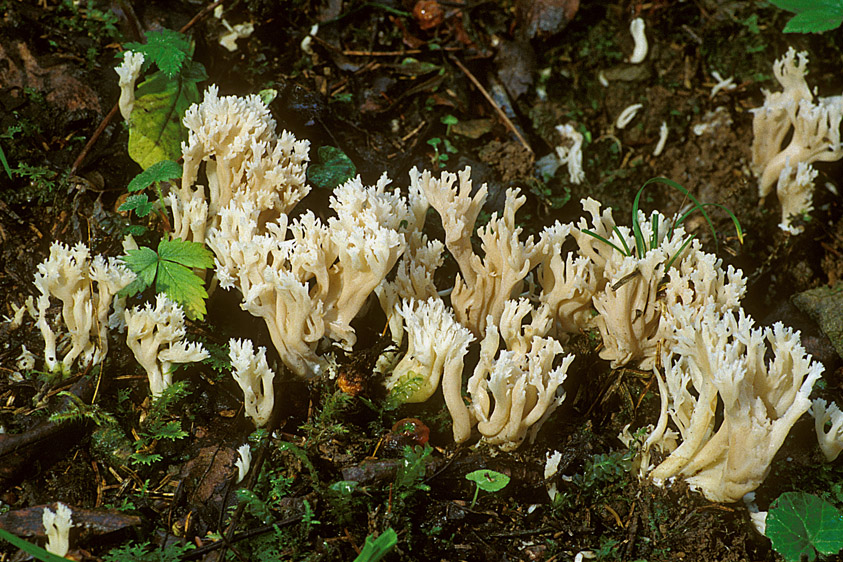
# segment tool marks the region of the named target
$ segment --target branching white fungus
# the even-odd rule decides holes
[[[821,363],[813,362],[799,342],[799,335],[777,323],[771,328],[753,329],[753,321],[742,312],[719,312],[712,303],[701,309],[675,304],[672,312],[676,319],[675,342],[662,352],[663,375],[657,370],[663,407],[661,420],[647,444],[657,443],[669,417],[681,435],[681,443],[649,475],[658,483],[674,476],[682,476],[712,501],[730,502],[737,501],[760,484],[769,472],[770,464],[793,424],[811,405],[808,395],[823,369]],[[717,425],[718,396],[723,406],[722,421]],[[770,360],[765,363],[768,346],[772,353]]]
[[[619,114],[615,122],[615,127],[618,129],[623,129],[634,119],[638,112],[644,105],[640,103],[636,103],[628,106]]]
[[[251,449],[248,443],[240,446],[237,450],[239,457],[234,463],[238,470],[238,476],[236,482],[238,484],[243,481],[249,471],[252,457],[251,454]]]
[[[843,95],[814,99],[805,79],[808,54],[789,48],[788,52],[773,65],[774,75],[783,88],[781,92],[764,91],[765,99],[763,106],[752,110],[753,114],[752,170],[758,178],[759,195],[763,200],[776,184],[778,197],[782,207],[781,228],[794,234],[801,232],[801,228],[792,224],[792,217],[808,213],[812,209],[813,179],[817,174],[809,167],[815,161],[835,161],[843,157],[843,147],[840,136],[840,126],[843,119]],[[788,146],[782,146],[789,135]]]
[[[143,53],[128,51],[124,54],[122,63],[115,68],[119,78],[119,85],[121,89],[121,93],[118,104],[122,117],[128,122],[132,112],[135,99],[135,84],[140,74],[141,69],[144,62],[144,57]]]
[[[245,415],[252,419],[256,427],[261,427],[267,424],[271,416],[274,405],[274,393],[273,382],[275,374],[268,366],[266,358],[266,348],[261,346],[256,353],[251,340],[240,340],[232,338],[229,342],[229,357],[233,368],[232,375],[243,391],[244,397]]]
[[[815,428],[820,447],[827,461],[830,462],[835,460],[843,449],[843,413],[835,403],[828,404],[825,400],[818,398],[813,401],[810,409],[810,413],[813,417],[815,422]]]
[[[49,257],[37,267],[34,283],[40,294],[37,300],[38,316],[37,324],[45,341],[45,359],[47,368],[52,371],[59,370],[68,373],[77,359],[96,364],[103,360],[108,349],[109,312],[113,306],[115,310],[122,310],[125,298],[116,296],[118,292],[130,283],[136,275],[114,258],[107,259],[97,255],[91,261],[89,249],[82,242],[70,247],[55,241],[51,246]],[[47,316],[51,297],[58,298],[62,303],[61,317],[70,337],[72,347],[60,361],[57,356],[56,335],[50,326]]]
[[[580,184],[585,177],[582,167],[582,153],[583,135],[577,131],[574,127],[569,124],[556,126],[556,129],[562,137],[565,144],[556,146],[555,149],[560,163],[567,165],[570,181],[575,184]]]
[[[62,557],[66,556],[69,549],[69,533],[72,526],[72,513],[69,507],[59,501],[56,505],[56,511],[54,512],[49,508],[45,507],[42,516],[42,523],[45,529],[47,535],[48,541],[44,549],[53,554]]]
[[[159,292],[154,308],[150,302],[142,307],[136,307],[125,310],[125,318],[128,329],[127,334],[127,343],[137,360],[147,373],[152,396],[157,398],[172,382],[172,373],[174,369],[174,363],[184,363],[200,361],[208,357],[208,353],[200,343],[190,343],[183,341],[186,331],[184,324],[184,314],[182,308]]]

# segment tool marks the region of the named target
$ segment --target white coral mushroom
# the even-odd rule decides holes
[[[461,394],[463,362],[469,343],[474,339],[469,330],[458,324],[440,299],[432,298],[425,301],[406,300],[400,310],[408,335],[408,352],[395,368],[386,385],[390,390],[405,385],[412,389],[404,402],[422,402],[432,396],[442,378],[442,388],[447,407],[452,416],[455,442],[462,442],[468,438],[471,425],[468,412],[463,403]]]
[[[72,526],[72,513],[69,507],[62,503],[58,502],[56,506],[56,511],[54,512],[50,509],[45,507],[42,516],[42,523],[44,527],[48,538],[48,542],[45,548],[48,552],[64,558],[69,549],[69,532]]]
[[[229,355],[233,369],[232,375],[244,392],[245,414],[254,422],[256,427],[261,427],[267,424],[271,416],[274,405],[274,395],[273,382],[275,374],[268,366],[266,358],[266,348],[261,346],[256,353],[253,348],[253,343],[249,340],[240,340],[232,338],[229,343],[230,348]]]
[[[809,164],[818,161],[835,161],[843,157],[840,128],[843,117],[843,95],[817,99],[816,103],[806,81],[807,54],[790,48],[786,54],[773,65],[774,75],[784,90],[774,93],[764,91],[765,101],[762,107],[753,109],[752,169],[758,178],[759,195],[763,200],[776,184],[778,198],[782,205],[782,220],[780,227],[796,234],[801,230],[791,224],[791,216],[811,211],[811,195],[814,175]],[[788,144],[783,146],[789,136]]]
[[[827,461],[830,462],[835,460],[843,449],[843,414],[837,404],[833,403],[829,406],[825,400],[818,398],[813,401],[810,411],[815,421],[815,428],[820,447]]]
[[[128,122],[130,118],[135,100],[135,84],[140,74],[141,69],[144,62],[144,54],[139,52],[127,51],[124,55],[122,63],[115,70],[119,77],[119,85],[121,89],[121,93],[118,104],[122,117]]]
[[[201,344],[183,342],[186,333],[183,310],[179,305],[171,301],[163,294],[157,294],[154,308],[149,302],[143,307],[136,307],[125,311],[125,320],[128,328],[127,343],[137,360],[147,373],[153,398],[159,396],[172,382],[172,373],[174,369],[174,363],[184,363],[200,361],[208,357],[208,353]]]

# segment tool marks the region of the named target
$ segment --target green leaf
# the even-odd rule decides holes
[[[142,247],[135,250],[129,250],[126,255],[122,259],[126,266],[135,273],[137,277],[133,282],[120,292],[120,296],[132,296],[144,290],[152,284],[156,276],[158,264],[158,256],[155,251],[147,247]]]
[[[182,306],[190,319],[203,318],[206,313],[205,300],[209,297],[204,287],[204,279],[195,274],[191,268],[204,269],[213,266],[213,258],[211,253],[203,244],[176,239],[171,241],[161,240],[157,252],[147,247],[131,250],[123,258],[123,262],[137,275],[137,279],[120,292],[120,296],[131,296],[145,289],[155,282],[156,292],[163,292],[172,300]]]
[[[142,190],[156,182],[169,181],[181,177],[182,173],[182,166],[171,160],[161,160],[147,168],[131,180],[127,188],[128,192],[133,192]]]
[[[199,92],[194,80],[181,77],[168,78],[161,72],[157,72],[144,81],[137,89],[135,102],[129,124],[129,135],[128,150],[130,157],[145,169],[162,160],[178,160],[181,156],[181,142],[186,139],[186,131],[181,123],[184,114],[188,107],[199,100]]]
[[[510,481],[510,477],[502,473],[487,469],[480,469],[467,474],[465,478],[470,481],[475,482],[478,487],[484,491],[491,492],[496,492],[506,487]]]
[[[153,63],[171,79],[180,71],[183,64],[192,54],[192,48],[189,40],[186,35],[169,29],[162,29],[146,32],[147,43],[143,44],[134,42],[126,43],[125,48],[133,51],[143,53],[146,61]]]
[[[397,543],[397,534],[392,528],[388,528],[375,539],[370,535],[366,537],[364,546],[360,553],[354,560],[354,562],[379,562]]]
[[[198,268],[202,269],[213,267],[214,263],[213,259],[213,255],[202,243],[186,241],[179,239],[169,240],[163,239],[159,242],[158,253],[161,259],[171,261],[189,268]]]
[[[812,9],[817,5],[825,3],[823,0],[770,0],[771,3],[781,9],[794,12],[799,12]]]
[[[457,117],[451,114],[449,114],[440,118],[440,122],[448,126],[454,125],[458,123],[459,121]]]
[[[9,178],[12,179],[12,172],[8,163],[4,152],[1,145],[0,147],[0,161]]]
[[[0,537],[26,553],[43,562],[68,562],[65,558],[53,554],[44,549],[25,540],[9,532],[4,529],[0,528]]]
[[[181,305],[189,318],[203,318],[206,313],[205,301],[208,297],[203,280],[186,267],[180,264],[160,259],[158,266],[158,273],[156,283],[156,292],[163,292],[172,300]]]
[[[148,466],[163,459],[162,455],[155,453],[147,453],[138,451],[131,454],[131,458],[133,463]]]
[[[796,15],[788,21],[783,30],[786,33],[821,33],[838,28],[843,22],[843,8],[831,8],[817,9],[803,12]]]
[[[332,189],[352,178],[356,175],[356,168],[351,160],[343,151],[338,148],[330,146],[323,146],[318,149],[318,154],[319,162],[311,165],[307,170],[307,176],[310,183],[319,188]]]
[[[128,197],[124,203],[119,206],[118,211],[125,212],[133,211],[140,217],[146,217],[153,208],[153,204],[149,202],[146,194],[140,194],[138,195],[133,195]]]
[[[789,562],[799,562],[804,554],[810,562],[816,558],[816,551],[829,555],[838,553],[843,547],[843,515],[830,503],[816,496],[801,492],[787,492],[780,495],[770,508],[766,521],[766,535],[771,539],[773,547]]]
[[[843,0],[771,0],[772,5],[797,14],[789,20],[783,31],[787,32],[808,33],[820,33],[834,29],[843,24]]]

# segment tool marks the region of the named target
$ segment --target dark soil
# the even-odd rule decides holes
[[[311,142],[311,162],[320,146],[339,146],[369,185],[385,171],[401,187],[411,167],[456,171],[471,165],[475,184],[489,182],[488,214],[502,207],[505,188],[519,185],[529,196],[518,216],[529,234],[556,220],[570,221],[582,214],[578,201],[590,195],[626,218],[642,183],[658,175],[676,181],[702,201],[720,203],[737,215],[747,236],[741,245],[727,212],[710,207],[716,238],[702,219],[691,218],[687,227],[727,263],[742,268],[749,281],[744,307],[762,326],[780,320],[803,331],[803,344],[827,369],[816,394],[840,403],[843,398],[841,360],[821,328],[789,302],[796,293],[837,283],[843,276],[843,226],[840,198],[821,186],[841,184],[841,164],[819,164],[814,213],[799,237],[778,229],[780,211],[774,196],[759,204],[755,180],[749,171],[752,108],[761,106],[763,88],[776,90],[771,64],[791,46],[809,52],[809,82],[823,96],[843,93],[843,45],[839,31],[818,35],[782,34],[788,14],[760,2],[703,0],[668,2],[545,0],[508,2],[276,2],[248,0],[225,5],[229,23],[254,22],[256,31],[231,53],[216,43],[223,25],[197,2],[33,2],[0,1],[0,148],[14,174],[0,170],[0,291],[4,315],[36,293],[32,277],[54,241],[87,243],[94,253],[118,256],[128,219],[116,211],[139,168],[127,155],[127,129],[119,118],[105,118],[118,98],[115,55],[124,41],[142,41],[144,30],[189,28],[196,55],[222,94],[247,95],[270,87],[279,93],[270,106],[280,126]],[[663,489],[636,478],[617,436],[624,426],[642,427],[657,420],[658,399],[650,372],[611,368],[596,355],[594,334],[579,335],[569,344],[580,352],[565,385],[568,398],[532,443],[511,454],[453,444],[441,395],[422,405],[389,408],[372,368],[382,348],[384,318],[373,308],[355,324],[359,338],[355,351],[342,359],[341,386],[363,389],[350,397],[333,380],[277,381],[273,439],[258,435],[246,495],[234,485],[236,450],[254,429],[242,415],[242,395],[225,370],[207,362],[178,371],[190,391],[169,412],[187,437],[150,444],[159,461],[140,465],[128,459],[150,406],[148,384],[127,348],[115,338],[105,368],[82,371],[61,382],[39,371],[14,377],[22,344],[38,357],[45,346],[31,318],[15,331],[0,323],[0,464],[0,527],[42,544],[41,508],[57,500],[72,506],[75,524],[70,555],[96,561],[127,541],[151,543],[159,553],[118,559],[172,560],[173,544],[195,545],[180,559],[225,560],[353,560],[369,536],[395,529],[399,543],[386,560],[572,560],[579,551],[593,551],[602,560],[756,561],[780,559],[766,538],[753,531],[743,504],[712,504],[680,482]],[[784,491],[826,492],[843,481],[840,462],[824,466],[806,415],[785,443],[757,497],[762,510]],[[263,323],[238,309],[239,295],[216,291],[208,302],[209,317],[190,326],[191,337],[223,352],[229,337],[248,337],[272,349]],[[582,185],[571,185],[563,168],[549,180],[536,173],[535,162],[560,142],[554,127],[564,122],[588,132]],[[97,424],[95,414],[59,425],[47,419],[70,401],[64,390],[114,417],[117,424]],[[510,475],[510,486],[471,505],[474,487],[463,475],[484,467]],[[672,215],[686,203],[681,193],[656,184],[644,191],[642,207]],[[640,66],[624,62],[633,50],[628,23],[635,15],[645,18],[651,51]],[[562,451],[560,501],[550,504],[542,470],[547,450]],[[430,431],[431,452],[421,459],[404,448],[426,441],[416,432],[389,431],[403,417],[419,418]],[[329,191],[316,188],[297,208],[325,213]],[[632,102],[644,106],[629,128],[614,130],[614,118]],[[691,130],[719,107],[726,121],[711,132],[697,136]],[[713,70],[735,79],[736,88],[710,97]],[[474,77],[508,115],[523,144],[471,81]],[[663,120],[671,130],[664,153],[652,156]],[[25,559],[10,544],[1,543],[0,561]],[[320,25],[308,56],[299,46],[317,21]],[[453,259],[441,271],[444,288],[454,279]],[[82,150],[105,119],[106,125],[82,159]],[[331,484],[355,481],[347,494]],[[450,114],[459,122],[449,128],[441,120]]]

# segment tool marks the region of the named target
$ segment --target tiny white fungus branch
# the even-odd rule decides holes
[[[237,450],[239,457],[234,463],[238,470],[238,477],[236,483],[238,484],[243,481],[249,470],[252,458],[249,444],[245,444],[240,446]]]
[[[634,18],[630,24],[630,32],[632,35],[634,43],[634,47],[632,55],[630,57],[629,62],[633,64],[638,64],[644,61],[648,52],[648,45],[645,30],[645,24],[643,18]]]
[[[118,104],[122,117],[128,122],[132,111],[135,99],[134,88],[144,62],[144,54],[132,51],[127,51],[123,57],[123,61],[115,70],[119,76],[119,85],[121,89],[121,93]]]
[[[712,76],[717,82],[712,88],[710,95],[710,98],[713,98],[720,90],[727,91],[731,91],[737,88],[734,82],[734,77],[724,78],[716,71],[712,71],[711,74]]]
[[[659,139],[653,151],[653,156],[658,156],[662,153],[665,146],[669,131],[666,121],[663,121],[660,128],[660,134]]]
[[[580,184],[585,177],[582,167],[582,153],[583,135],[576,130],[571,124],[558,125],[556,129],[562,137],[566,144],[556,146],[555,149],[560,163],[567,165],[570,181],[575,184]]]
[[[69,531],[72,526],[71,509],[61,502],[57,503],[55,512],[48,508],[44,508],[42,516],[42,523],[45,529],[48,540],[46,547],[47,551],[58,556],[64,557],[67,553],[69,549]]]
[[[626,127],[635,117],[637,113],[644,105],[640,103],[636,103],[638,104],[633,104],[625,108],[618,116],[615,123],[615,127],[618,129],[622,129]]]

